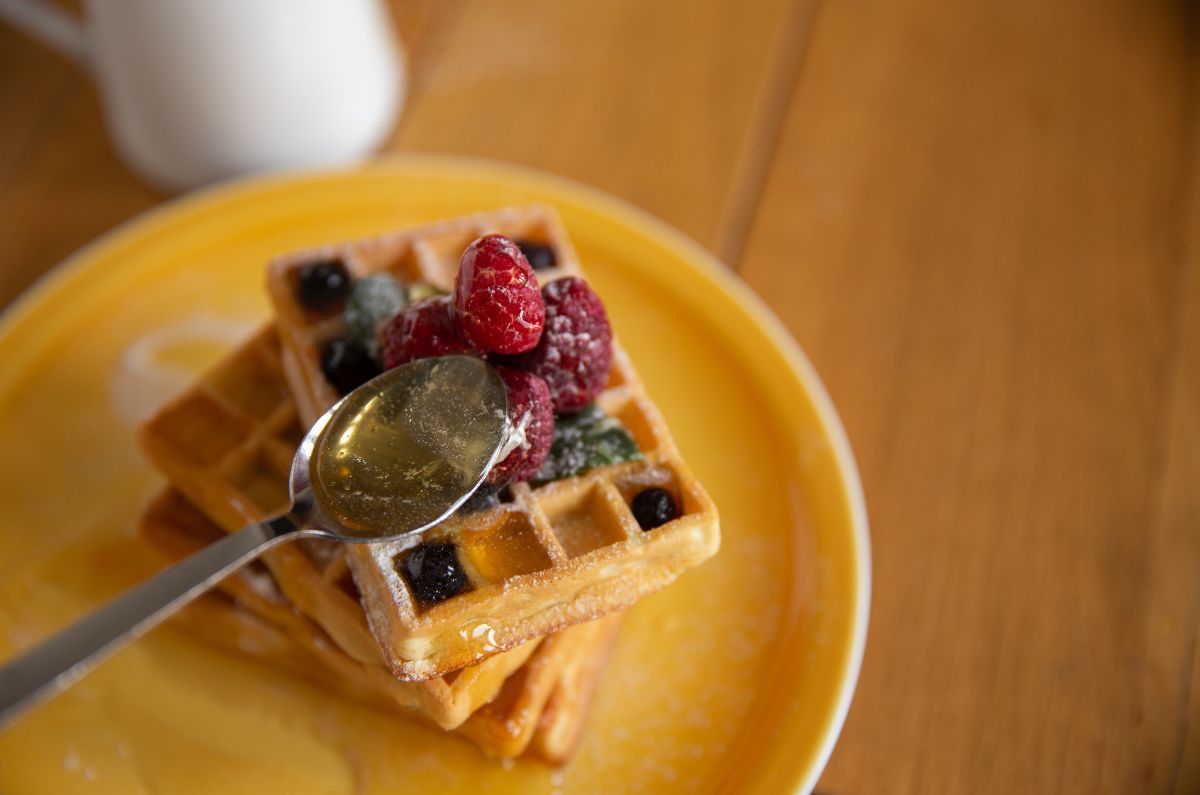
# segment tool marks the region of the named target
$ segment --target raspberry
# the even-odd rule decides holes
[[[383,356],[385,369],[390,369],[417,359],[471,352],[466,342],[462,340],[450,316],[450,302],[448,296],[435,296],[406,305],[385,327],[383,333]]]
[[[582,408],[594,399],[607,383],[612,361],[612,333],[603,304],[585,281],[576,277],[566,277],[548,283],[542,290],[546,316],[544,332],[538,346],[515,361],[518,366],[543,378],[548,383],[556,412],[571,412]]]
[[[454,292],[454,315],[465,340],[481,351],[504,354],[516,354],[530,350],[537,344],[543,329],[545,310],[534,272],[516,243],[501,235],[489,235],[474,241],[466,250],[461,259]]]
[[[536,473],[548,456],[553,439],[554,425],[553,410],[549,388],[544,380],[536,375],[505,367],[497,367],[496,371],[500,375],[508,390],[508,417],[513,426],[523,430],[525,442],[511,451],[507,457],[493,467],[487,478],[490,483],[497,484],[527,480]]]

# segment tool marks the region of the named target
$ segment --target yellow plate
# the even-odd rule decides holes
[[[524,760],[508,766],[486,761],[466,743],[331,696],[311,684],[206,646],[169,626],[132,646],[80,684],[0,737],[0,791],[10,793],[118,792],[581,792],[736,791],[774,793],[811,788],[831,750],[853,691],[865,637],[869,584],[867,520],[852,456],[836,414],[813,369],[780,325],[748,290],[693,242],[629,206],[569,182],[497,164],[438,158],[389,160],[358,171],[263,179],[216,189],[169,204],[109,234],[73,258],[8,312],[0,329],[0,653],[5,658],[153,571],[159,562],[130,542],[134,517],[158,483],[134,449],[131,424],[267,316],[261,265],[273,254],[459,214],[536,200],[558,208],[618,331],[691,464],[720,507],[724,540],[719,556],[633,608],[596,699],[585,740],[573,763],[558,773]]]

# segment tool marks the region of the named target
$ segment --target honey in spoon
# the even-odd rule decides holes
[[[418,361],[384,374],[353,392],[340,405],[316,440],[308,467],[314,503],[326,519],[336,523],[339,534],[364,539],[394,536],[431,524],[452,512],[476,487],[499,455],[508,432],[506,420],[507,399],[504,384],[494,370],[481,360],[461,355]]]

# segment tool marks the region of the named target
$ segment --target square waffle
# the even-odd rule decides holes
[[[561,766],[571,758],[580,742],[585,722],[583,718],[590,709],[593,697],[619,632],[622,614],[614,614],[573,628],[569,631],[590,626],[593,633],[587,645],[580,643],[570,653],[559,674],[557,683],[544,707],[531,743],[525,753],[553,766]]]
[[[567,763],[578,744],[595,687],[604,668],[624,615],[617,613],[596,620],[574,625],[547,638],[526,664],[507,680],[496,699],[480,708],[457,730],[494,755],[514,756],[522,752],[555,766]]]
[[[474,514],[453,518],[420,538],[351,547],[346,558],[361,594],[369,625],[390,669],[401,679],[416,680],[442,675],[533,639],[618,611],[669,583],[685,569],[712,556],[720,543],[716,507],[686,466],[627,357],[614,340],[614,360],[609,383],[595,402],[605,413],[618,419],[635,438],[644,460],[596,468],[581,475],[534,487],[527,483],[512,484],[509,502]],[[529,206],[481,214],[365,240],[309,250],[278,259],[268,268],[268,287],[284,348],[284,368],[304,422],[311,423],[341,396],[322,374],[320,363],[323,347],[347,333],[340,305],[316,312],[303,306],[296,297],[301,269],[315,261],[339,259],[355,279],[385,272],[405,284],[425,283],[444,290],[452,289],[460,255],[473,239],[492,232],[550,247],[555,265],[538,273],[539,282],[580,273],[577,258],[555,215],[546,208]],[[456,542],[471,588],[436,605],[422,606],[398,569],[408,551],[424,539]],[[628,506],[634,494],[651,485],[671,491],[682,515],[662,526],[643,532]]]
[[[479,689],[478,666],[462,670],[449,686],[465,694],[472,690],[495,693],[493,700],[479,707],[455,733],[470,740],[491,757],[514,757],[524,752],[552,765],[562,765],[569,759],[586,718],[594,682],[601,669],[618,627],[618,615],[578,626],[539,643],[526,663],[499,686],[489,683]],[[267,661],[273,668],[287,670],[368,705],[420,706],[428,683],[406,683],[395,680],[384,669],[365,666],[341,652],[311,620],[291,609],[268,572],[252,564],[221,582],[220,592],[208,595],[182,612],[179,622],[191,633],[226,648]],[[140,536],[172,561],[187,556],[220,537],[224,531],[171,487],[166,489],[144,509],[139,526]],[[587,669],[592,679],[580,678],[580,669]],[[496,675],[497,671],[484,671],[482,675]]]
[[[329,677],[330,670],[316,657],[302,649],[290,635],[273,623],[246,609],[236,600],[223,591],[211,591],[180,610],[170,618],[171,624],[182,629],[188,634],[209,644],[239,655],[249,656],[270,667],[271,671],[283,671],[335,691],[341,696],[366,704],[381,701],[374,693],[357,687],[354,681],[340,677]]]
[[[140,444],[154,464],[186,498],[229,533],[287,508],[287,471],[303,432],[280,368],[278,336],[270,326],[254,336],[141,426]],[[536,641],[471,667],[452,679],[438,677],[420,683],[398,682],[383,665],[378,647],[369,633],[354,581],[346,567],[345,546],[337,542],[302,540],[271,549],[261,558],[286,599],[275,599],[274,610],[280,614],[292,612],[289,601],[320,626],[300,621],[297,631],[318,632],[324,646],[336,645],[339,667],[343,651],[382,684],[398,703],[419,709],[445,729],[459,725],[481,704],[494,698],[505,678],[523,664],[535,650]],[[164,498],[167,508],[187,516],[175,498]],[[253,569],[229,581],[229,588],[238,588]],[[255,597],[243,586],[238,595],[248,601]],[[265,588],[256,603],[265,609]],[[200,512],[191,509],[193,521]]]
[[[469,667],[451,679],[440,678],[420,683],[400,682],[380,665],[366,665],[348,657],[313,620],[294,610],[282,594],[269,571],[256,562],[244,568],[221,583],[220,590],[250,613],[266,621],[286,634],[299,646],[350,685],[351,690],[371,692],[376,698],[382,694],[399,706],[415,709],[445,729],[455,728],[482,705],[496,697],[508,676],[529,658],[539,642],[533,642],[500,665]],[[168,487],[147,506],[141,518],[140,532],[150,545],[172,560],[182,559],[219,537],[224,532],[177,491]]]

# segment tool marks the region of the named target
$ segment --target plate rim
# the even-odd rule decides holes
[[[522,182],[545,187],[547,193],[564,195],[628,228],[639,230],[665,246],[675,249],[684,260],[744,308],[779,352],[810,399],[831,444],[833,456],[844,489],[854,554],[855,598],[851,639],[835,705],[810,769],[799,771],[793,792],[810,793],[824,771],[844,727],[861,672],[869,624],[872,566],[868,513],[857,462],[837,409],[811,360],[772,309],[726,264],[685,233],[630,201],[573,179],[529,166],[484,157],[417,153],[392,153],[355,166],[281,171],[233,179],[169,198],[122,221],[62,259],[24,288],[0,313],[0,346],[6,342],[38,305],[87,270],[95,252],[138,234],[141,228],[162,219],[186,214],[194,208],[218,205],[243,194],[301,182],[386,171],[447,174],[466,179]]]

